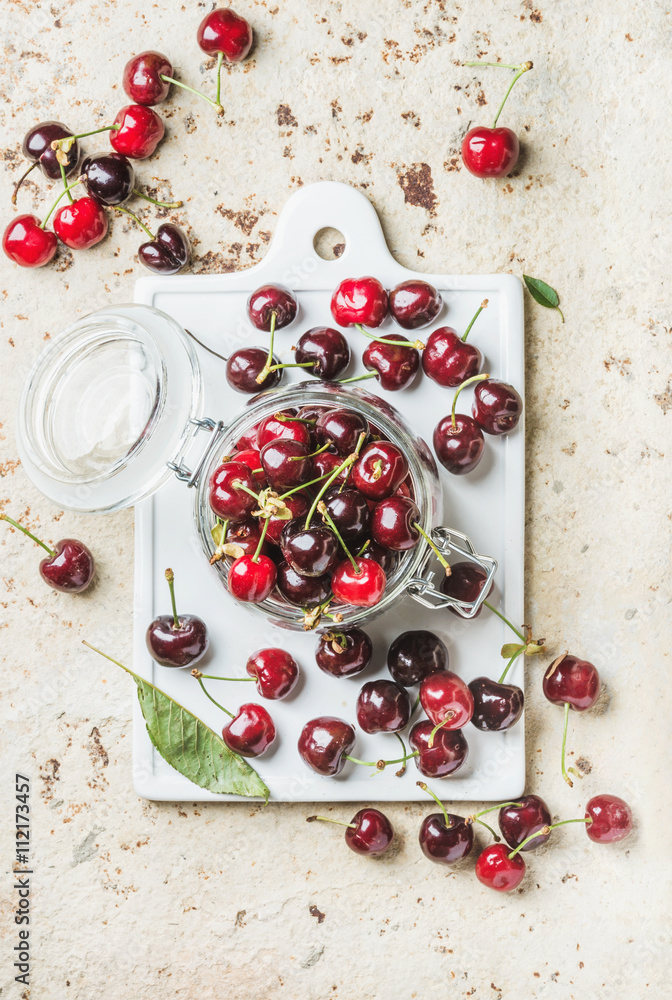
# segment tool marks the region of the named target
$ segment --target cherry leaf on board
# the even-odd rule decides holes
[[[524,274],[523,279],[528,290],[537,303],[547,308],[555,309],[559,312],[564,324],[564,316],[559,306],[559,296],[556,290],[542,280]]]

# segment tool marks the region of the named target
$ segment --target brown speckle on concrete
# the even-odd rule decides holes
[[[324,923],[325,918],[325,914],[319,910],[317,906],[313,904],[309,908],[310,915],[317,919],[318,924]]]
[[[277,124],[281,127],[298,127],[298,122],[292,113],[291,109],[288,104],[279,104],[276,110],[276,114]]]
[[[405,203],[418,207],[424,208],[431,215],[435,215],[438,202],[435,194],[431,169],[427,163],[415,163],[404,171],[399,173],[398,182],[404,193]]]

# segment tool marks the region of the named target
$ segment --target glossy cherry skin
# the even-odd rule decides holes
[[[525,874],[526,866],[521,854],[517,854],[512,858],[507,857],[510,852],[509,848],[501,843],[495,843],[484,849],[476,861],[475,872],[477,878],[484,885],[499,892],[509,892],[517,888],[520,884]]]
[[[128,96],[138,104],[148,106],[155,105],[163,101],[167,95],[171,84],[160,77],[165,76],[174,77],[173,68],[167,57],[156,51],[148,50],[133,57],[126,63],[123,74],[123,87]]]
[[[343,462],[343,457],[329,452],[323,452],[313,458],[314,478],[321,477],[326,479],[340,467]],[[346,468],[339,473],[333,481],[333,485],[339,485],[349,480],[350,468]]]
[[[387,655],[387,664],[390,674],[397,683],[409,687],[419,683],[431,674],[446,671],[449,661],[447,648],[439,637],[427,630],[410,630],[402,633],[392,642]]]
[[[201,49],[209,55],[215,55],[221,52],[227,62],[238,62],[244,59],[249,52],[253,42],[253,33],[250,24],[242,17],[238,15],[230,8],[214,9],[204,17],[197,31],[197,42]]]
[[[249,297],[247,305],[247,313],[251,323],[258,329],[266,332],[270,332],[272,318],[275,313],[275,330],[280,329],[288,325],[295,319],[298,308],[297,300],[291,291],[281,285],[267,284],[256,289]]]
[[[474,700],[474,709],[471,721],[474,726],[481,731],[500,732],[510,728],[518,722],[522,714],[524,706],[524,695],[522,689],[516,685],[500,683],[485,676],[480,676],[471,681],[468,685]]]
[[[305,370],[319,378],[325,380],[333,380],[339,378],[347,368],[350,361],[350,350],[347,340],[340,331],[327,327],[316,327],[309,330],[299,338],[295,352],[295,361],[300,364],[305,364],[309,362],[313,365]]]
[[[377,501],[387,498],[397,491],[408,474],[408,463],[400,448],[388,441],[378,441],[367,444],[352,467],[351,478],[353,484],[366,498]]]
[[[252,603],[260,603],[268,598],[275,586],[277,577],[277,572],[275,564],[268,556],[260,554],[256,563],[252,556],[244,555],[235,560],[230,567],[228,577],[228,588],[233,597],[241,601]]]
[[[341,327],[348,327],[357,324],[376,329],[388,315],[388,298],[386,290],[376,278],[369,276],[355,279],[349,278],[342,281],[333,293],[331,301],[331,311],[334,319]]]
[[[483,568],[474,563],[466,561],[451,564],[451,575],[442,579],[440,588],[443,593],[454,598],[463,603],[471,603],[478,598],[485,584],[487,573]],[[457,617],[463,617],[455,609],[449,606],[448,610]],[[494,584],[491,584],[486,600],[494,588]],[[473,617],[478,617],[482,610],[482,605]]]
[[[390,549],[384,548],[374,541],[370,541],[369,544],[361,555],[362,559],[371,559],[380,564],[387,576],[395,567],[398,560],[397,554]]]
[[[339,492],[339,487],[333,487],[326,492],[323,499],[328,513],[335,524],[343,540],[347,542],[356,542],[369,530],[370,512],[365,497],[356,489],[346,488]]]
[[[257,438],[259,423],[257,423],[248,428],[241,436],[236,443],[236,450],[242,450],[250,448],[258,449]]]
[[[73,132],[63,123],[55,121],[47,121],[38,124],[29,130],[25,135],[22,146],[22,151],[25,158],[33,162],[37,162],[44,176],[52,180],[61,180],[61,169],[57,157],[57,150],[52,148],[52,142],[72,136]],[[66,177],[71,176],[77,167],[80,157],[80,148],[76,140],[66,155],[67,159],[64,168]]]
[[[630,806],[622,799],[612,794],[599,794],[590,799],[586,806],[585,818],[593,821],[586,824],[586,831],[589,838],[596,843],[612,843],[620,841],[629,835],[633,827],[633,818]]]
[[[286,562],[281,562],[277,569],[277,588],[283,596],[289,603],[299,607],[306,608],[314,607],[326,601],[331,592],[330,576],[326,574],[318,576],[305,576],[298,573]]]
[[[420,537],[418,530],[413,525],[420,520],[420,512],[414,501],[407,497],[396,495],[379,502],[375,507],[372,513],[371,524],[371,536],[374,541],[385,548],[391,549],[395,551],[404,551],[414,547],[417,543]]]
[[[255,394],[271,388],[278,384],[281,379],[281,370],[270,372],[260,384],[255,380],[267,364],[268,351],[260,348],[241,348],[232,352],[226,363],[226,379],[230,386],[238,392],[249,394]],[[272,363],[274,365],[279,363],[277,358],[273,356]]]
[[[345,841],[349,848],[354,852],[361,855],[373,857],[379,856],[386,852],[391,845],[394,837],[393,827],[388,818],[379,810],[372,808],[366,808],[357,812],[351,821],[351,825],[345,829]]]
[[[284,558],[297,573],[304,576],[321,576],[334,568],[340,557],[340,549],[338,541],[332,531],[326,527],[312,527],[306,530],[299,519],[298,530],[291,524],[282,532],[281,547]]]
[[[135,181],[134,169],[130,161],[119,153],[113,152],[86,157],[82,164],[81,175],[84,186],[88,194],[102,204],[110,206],[119,205],[128,200],[133,192]]]
[[[401,283],[389,292],[389,307],[391,315],[402,328],[412,330],[423,328],[431,324],[437,318],[442,306],[442,298],[437,289],[427,282],[417,279],[410,279]]]
[[[23,267],[32,268],[44,266],[54,257],[57,249],[57,238],[52,231],[40,228],[40,220],[33,214],[22,214],[13,218],[6,228],[3,235],[2,244],[4,254],[13,261]]]
[[[178,616],[179,627],[175,628],[173,614],[159,616],[150,623],[145,635],[147,649],[154,660],[165,667],[181,668],[194,666],[203,656],[209,647],[209,639],[206,626],[200,617],[193,615]]]
[[[456,414],[454,427],[451,414],[441,419],[433,432],[433,444],[436,455],[443,467],[455,475],[465,475],[474,470],[481,460],[484,449],[484,439],[482,430],[473,418],[463,414]]]
[[[311,479],[312,461],[309,455],[308,446],[298,441],[286,438],[281,438],[270,442],[263,447],[260,454],[261,458],[261,464],[268,482],[275,489],[288,489],[296,487]]]
[[[145,267],[155,273],[167,275],[178,273],[188,262],[190,254],[190,243],[186,234],[181,228],[171,223],[164,223],[158,227],[155,239],[141,244],[138,250],[138,258]]]
[[[533,794],[522,796],[519,800],[520,805],[513,805],[503,806],[500,810],[498,816],[500,830],[505,840],[511,849],[517,848],[531,835],[552,824],[551,812],[542,798]],[[539,848],[549,840],[551,833],[545,834],[540,834],[521,849],[526,852]]]
[[[54,555],[46,557],[39,563],[39,572],[45,582],[55,590],[67,593],[79,593],[85,590],[92,582],[95,572],[95,565],[93,557],[89,549],[81,541],[74,539],[64,539],[57,542],[52,549]]]
[[[368,425],[364,418],[353,411],[343,408],[337,408],[328,411],[320,416],[315,426],[315,436],[319,445],[331,443],[339,455],[346,456],[353,452],[361,433],[368,433]]]
[[[267,485],[266,479],[261,464],[260,452],[255,448],[250,448],[237,451],[229,458],[233,461],[247,465],[252,472],[255,480],[260,488]]]
[[[259,694],[266,699],[281,700],[287,697],[295,688],[299,678],[299,667],[293,657],[287,652],[281,648],[273,647],[258,650],[249,657],[246,664],[246,672],[256,679],[256,687]]]
[[[295,493],[284,500],[286,507],[292,515],[291,520],[297,520],[306,515],[309,508],[308,500],[300,493]],[[288,523],[288,519],[279,517],[275,515],[269,518],[266,539],[277,546],[281,545],[282,533]]]
[[[474,841],[473,824],[467,824],[463,817],[448,813],[448,826],[443,813],[437,813],[429,814],[422,822],[419,833],[419,843],[423,853],[429,860],[439,864],[453,865],[460,861],[468,855],[472,849]]]
[[[472,415],[483,431],[490,434],[499,435],[508,433],[517,427],[523,408],[522,399],[513,386],[494,379],[487,379],[476,384],[472,409]]]
[[[600,693],[600,679],[598,671],[592,663],[567,654],[549,664],[543,680],[543,693],[552,704],[563,705],[568,702],[575,711],[585,711],[594,705]]]
[[[266,752],[276,739],[276,729],[270,714],[263,706],[253,703],[242,704],[233,719],[224,726],[222,732],[222,738],[231,751],[244,757],[255,758]]]
[[[107,215],[103,208],[95,199],[85,196],[63,206],[55,213],[53,225],[56,235],[65,245],[75,250],[87,249],[99,243],[106,235],[108,231],[108,220]]]
[[[235,462],[227,462],[217,468],[212,475],[209,488],[209,501],[213,512],[223,520],[240,520],[247,516],[257,505],[257,499],[240,487],[243,486],[256,493],[256,485],[250,469],[245,463]]]
[[[431,722],[435,725],[443,722],[443,728],[450,730],[460,729],[470,721],[474,710],[474,698],[469,688],[461,678],[451,671],[445,670],[425,677],[420,686],[420,703]]]
[[[362,672],[370,662],[373,652],[373,647],[370,637],[362,630],[356,627],[341,628],[337,627],[320,635],[315,654],[316,663],[323,672],[337,678],[353,676]]]
[[[326,776],[338,775],[346,764],[346,755],[350,754],[355,744],[355,730],[350,724],[338,718],[330,716],[321,716],[307,722],[303,728],[298,741],[298,750],[303,762],[316,773]]]
[[[445,777],[452,774],[464,765],[468,756],[468,744],[462,730],[449,731],[443,727],[435,732],[431,749],[429,743],[434,724],[427,719],[415,724],[411,730],[409,740],[412,750],[418,752],[415,762],[418,769],[424,776],[432,778]]]
[[[495,127],[477,126],[468,131],[462,142],[462,159],[469,172],[480,178],[499,178],[508,176],[517,163],[519,155],[519,143],[517,135],[511,129],[504,127]]]
[[[132,159],[143,159],[152,155],[165,133],[165,127],[159,115],[149,107],[138,104],[131,104],[123,107],[116,115],[113,124],[118,127],[111,130],[109,134],[110,144],[116,152]]]
[[[363,352],[362,359],[365,368],[376,373],[377,380],[383,389],[390,391],[398,391],[406,388],[412,384],[420,367],[420,358],[418,350],[412,347],[407,347],[395,342],[401,339],[398,334],[390,334],[378,341],[372,341]]]
[[[386,575],[381,566],[372,559],[356,558],[357,572],[350,561],[346,559],[336,566],[332,576],[332,590],[335,597],[340,601],[344,603],[362,607],[371,607],[379,603],[384,593],[386,584]]]
[[[268,443],[281,439],[293,440],[306,446],[308,450],[311,442],[310,430],[309,426],[299,420],[293,419],[291,414],[280,411],[263,419],[259,424],[257,431],[257,445],[261,450]]]
[[[240,546],[243,554],[252,555],[256,552],[259,543],[261,528],[258,521],[253,518],[248,518],[244,520],[233,522],[228,525],[224,541],[229,544],[235,544]],[[263,554],[268,554],[268,547],[265,539],[264,544],[261,550]]]
[[[395,733],[401,731],[409,723],[411,712],[411,702],[406,689],[393,681],[382,679],[377,679],[364,684],[358,695],[356,706],[357,721],[360,728],[368,734],[383,733]]]
[[[473,345],[463,341],[451,327],[442,327],[429,334],[422,356],[422,366],[426,375],[442,386],[452,388],[459,386],[462,382],[480,372],[483,360],[481,352]]]

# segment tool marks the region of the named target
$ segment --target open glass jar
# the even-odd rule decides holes
[[[385,437],[400,447],[408,461],[410,488],[420,511],[420,523],[445,555],[456,552],[476,562],[489,574],[478,601],[462,604],[436,590],[428,569],[431,553],[424,543],[400,555],[389,575],[385,595],[375,608],[339,607],[345,625],[360,625],[387,611],[408,594],[428,608],[452,606],[465,617],[474,617],[488,592],[497,564],[490,557],[478,555],[466,536],[442,526],[443,498],[436,465],[429,449],[395,409],[376,395],[359,388],[312,381],[272,390],[254,397],[228,424],[202,415],[203,397],[200,367],[192,342],[183,329],[167,315],[149,306],[131,304],[100,310],[74,323],[44,349],[26,380],[20,404],[18,438],[20,457],[29,477],[46,496],[62,507],[89,513],[110,512],[134,505],[154,492],[173,474],[195,490],[194,524],[208,561],[216,549],[210,532],[216,522],[207,498],[210,475],[247,429],[278,410],[311,404],[348,407],[361,415]],[[278,597],[248,607],[280,627],[303,629],[301,610]],[[212,567],[225,585],[229,566],[220,559]]]

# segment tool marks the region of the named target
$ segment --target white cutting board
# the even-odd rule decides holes
[[[303,674],[296,690],[285,702],[263,702],[276,723],[278,738],[270,753],[252,762],[271,791],[271,801],[392,801],[427,800],[415,781],[423,779],[412,760],[401,779],[393,766],[380,773],[349,763],[337,778],[319,777],[302,763],[295,744],[305,721],[329,713],[355,723],[355,702],[362,683],[387,674],[386,655],[389,644],[402,630],[424,628],[436,632],[448,645],[451,667],[467,681],[483,673],[497,678],[504,666],[499,648],[516,637],[487,609],[473,622],[457,618],[447,610],[427,610],[409,598],[370,625],[375,657],[365,672],[351,679],[335,679],[321,672],[314,661],[315,635],[290,632],[271,626],[232,599],[203,555],[194,520],[194,491],[174,479],[136,509],[134,669],[220,732],[226,718],[204,695],[188,671],[169,670],[154,663],[145,649],[144,632],[151,618],[170,609],[164,570],[170,565],[175,570],[178,610],[202,616],[211,632],[211,651],[199,666],[204,672],[226,676],[243,674],[247,657],[258,648],[277,645],[291,651]],[[245,317],[248,294],[264,282],[280,282],[297,292],[300,309],[296,322],[276,335],[275,353],[284,361],[293,361],[292,347],[302,332],[315,325],[334,325],[328,304],[335,285],[348,276],[375,275],[388,289],[417,273],[400,265],[389,253],[376,212],[364,195],[344,183],[322,182],[298,189],[285,204],[266,258],[249,270],[220,275],[141,278],[136,285],[135,300],[163,310],[224,357],[241,344],[265,346],[267,335],[253,329]],[[442,470],[445,524],[469,534],[477,551],[494,557],[499,565],[491,600],[517,626],[523,621],[524,547],[524,421],[505,438],[486,437],[484,457],[473,474],[457,478]],[[513,384],[524,396],[524,335],[522,287],[512,275],[420,275],[441,290],[445,305],[433,326],[418,333],[423,340],[438,326],[449,325],[461,333],[484,297],[490,299],[469,337],[484,352],[484,371]],[[522,794],[525,781],[524,720],[503,734],[481,733],[469,724],[465,730],[470,750],[467,762],[454,776],[430,782],[444,800],[509,800]],[[137,703],[134,712],[134,785],[138,794],[153,801],[228,801],[230,797],[207,793],[174,771],[152,747]],[[376,380],[365,381],[366,390],[381,393],[430,445],[434,426],[450,409],[454,393],[420,374],[412,388],[391,394],[380,389]],[[205,416],[227,421],[250,399],[231,390],[225,379],[225,364],[197,347],[205,379]],[[359,731],[353,755],[365,760],[399,757],[400,745],[393,735],[370,736]],[[241,702],[258,700],[255,685],[209,681],[210,689],[219,702],[234,710]],[[337,260],[325,261],[313,250],[314,235],[324,227],[335,227],[345,236],[345,250]],[[355,330],[346,331],[354,357],[347,376],[364,372],[360,357],[368,341]],[[519,657],[507,679],[523,686],[523,660]],[[471,389],[461,393],[458,409],[470,413]],[[288,369],[285,382],[305,381],[305,374]],[[380,333],[401,329],[388,318]],[[423,715],[418,708],[411,724]]]

